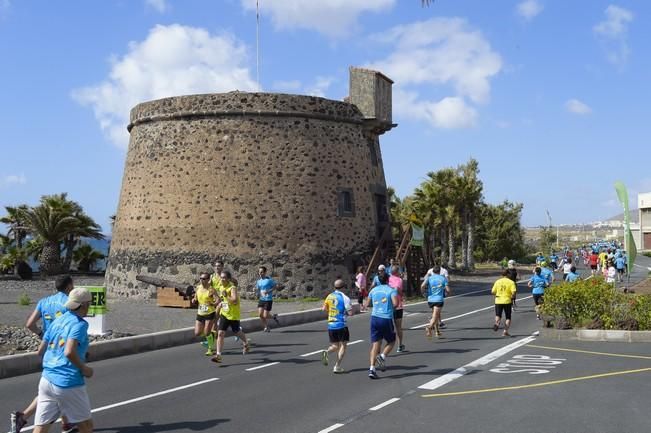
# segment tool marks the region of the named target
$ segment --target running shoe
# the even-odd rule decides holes
[[[499,326],[496,324],[494,324],[493,327],[493,331],[497,332],[496,331],[498,330]]]
[[[222,356],[221,354],[217,354],[211,358],[211,361],[217,363],[221,363],[222,361]]]
[[[243,345],[243,349],[242,353],[244,354],[248,354],[250,350],[250,344],[248,342]]]
[[[377,355],[375,360],[376,360],[377,367],[382,371],[385,371],[386,369],[386,364],[385,360],[381,355]]]
[[[400,353],[405,352],[405,345],[403,344],[401,344],[398,346],[397,353]]]
[[[444,322],[440,322],[439,325],[440,328],[446,328],[446,324]]]
[[[11,433],[20,433],[21,429],[28,423],[23,413],[19,411],[11,412],[10,419],[11,417]]]
[[[505,337],[509,337],[511,336],[508,331],[505,330],[503,333],[504,338]]]
[[[62,433],[75,433],[79,431],[77,425],[73,424],[62,424]]]
[[[333,373],[337,374],[341,374],[345,372],[345,370],[340,366],[335,366],[333,369]]]
[[[208,349],[205,353],[206,356],[213,356],[214,354],[214,352],[212,350]]]
[[[272,319],[277,323],[275,324],[280,325],[279,319],[278,318],[278,314],[275,313],[272,315]]]
[[[328,356],[328,352],[325,350],[323,350],[321,356],[321,361],[324,366],[327,366],[329,362]]]
[[[438,330],[437,329],[436,334],[437,338],[442,338],[442,333]]]
[[[200,344],[205,347],[208,347],[208,343],[207,340],[202,340]]]
[[[368,376],[371,379],[377,379],[379,378],[375,370],[373,369],[369,369]]]
[[[541,320],[541,317],[538,313],[536,316],[537,320]]]
[[[272,332],[271,331],[269,327],[265,327],[263,330],[263,332],[270,333],[268,332]]]

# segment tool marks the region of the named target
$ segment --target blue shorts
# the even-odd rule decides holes
[[[396,338],[396,335],[394,331],[393,320],[391,319],[386,319],[374,316],[371,316],[371,333],[370,331],[371,342],[377,342],[383,340],[383,339],[390,343],[394,342]]]

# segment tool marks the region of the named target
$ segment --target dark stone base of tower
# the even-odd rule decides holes
[[[351,73],[351,96],[348,102],[296,95],[239,92],[175,97],[140,104],[132,110],[129,128],[131,135],[106,277],[109,292],[131,297],[152,297],[153,288],[135,280],[137,275],[151,275],[186,283],[196,282],[199,273],[209,269],[216,259],[222,259],[234,273],[242,292],[252,291],[259,266],[265,265],[282,286],[281,296],[321,296],[339,276],[350,282],[355,266],[372,254],[379,235],[388,223],[386,188],[378,137],[391,127],[391,81],[376,72],[352,68]]]

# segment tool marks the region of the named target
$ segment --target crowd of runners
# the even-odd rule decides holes
[[[61,416],[63,433],[93,431],[90,405],[84,380],[93,376],[93,370],[85,363],[89,340],[87,335],[88,323],[84,320],[93,298],[86,288],[75,288],[70,275],[56,279],[56,294],[41,299],[27,321],[27,328],[42,339],[38,352],[43,358],[43,371],[36,398],[23,410],[11,413],[11,433],[19,433],[31,416],[35,417],[34,432],[47,432],[52,424]],[[369,285],[363,268],[358,269],[354,284],[360,312],[370,311],[370,327],[369,378],[378,379],[377,370],[385,371],[388,357],[397,343],[397,352],[406,351],[402,322],[405,301],[403,270],[393,260],[388,264],[379,266]],[[248,354],[251,345],[241,326],[241,309],[237,281],[220,261],[215,261],[214,272],[201,272],[193,299],[197,306],[194,335],[201,336],[211,362],[221,363],[226,332],[230,329],[242,346],[242,354]],[[574,265],[580,260],[592,270],[590,278],[602,272],[608,282],[622,281],[626,273],[627,255],[619,244],[596,243],[576,250],[565,248],[560,258],[554,251],[547,258],[540,252],[536,258],[536,264],[527,283],[532,290],[536,313],[539,320],[545,291],[555,280],[555,272],[561,272],[563,281],[572,282],[582,278]],[[327,327],[330,345],[321,352],[321,362],[327,366],[331,352],[336,355],[332,373],[339,374],[345,371],[342,365],[350,335],[346,319],[354,310],[343,278],[337,278],[330,293],[326,297],[321,309],[327,313]],[[425,338],[442,337],[442,312],[446,297],[451,296],[450,277],[446,267],[435,265],[422,279],[421,287],[432,315],[425,327]],[[518,272],[515,260],[508,260],[500,278],[493,285],[491,291],[495,300],[495,319],[492,330],[498,331],[504,317],[503,336],[508,338],[513,311],[516,307]],[[277,315],[272,314],[274,291],[279,285],[269,276],[266,266],[259,266],[255,288],[258,299],[258,315],[264,332],[271,332],[270,320],[278,321]]]

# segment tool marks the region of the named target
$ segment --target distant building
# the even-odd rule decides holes
[[[634,232],[634,236],[638,250],[651,250],[651,192],[638,194],[638,200],[639,226],[637,232],[637,239]],[[633,232],[633,224],[631,229]]]

